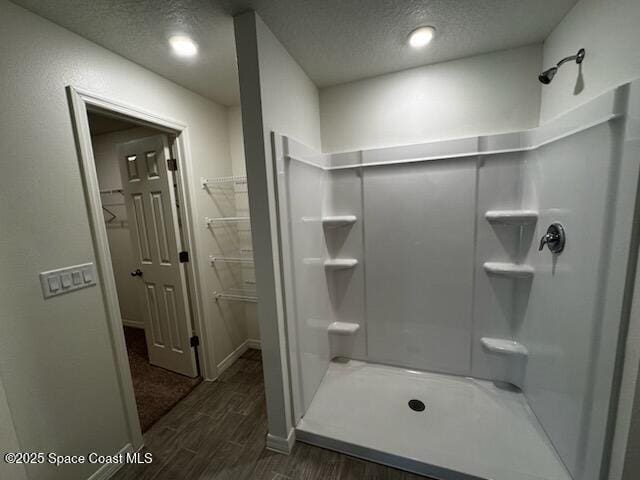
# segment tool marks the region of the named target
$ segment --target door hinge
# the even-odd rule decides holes
[[[189,262],[189,255],[187,251],[183,251],[179,252],[179,261],[180,263],[184,263]]]
[[[190,339],[190,345],[191,347],[195,347],[199,346],[199,337],[194,335]]]
[[[167,159],[167,167],[169,171],[177,171],[177,160],[172,158],[168,158],[170,159]]]

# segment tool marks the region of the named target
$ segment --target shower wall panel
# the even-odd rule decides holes
[[[364,299],[365,268],[363,246],[364,224],[362,202],[362,178],[360,169],[348,169],[328,172],[328,186],[323,209],[323,216],[332,216],[355,215],[357,219],[355,224],[334,228],[324,228],[325,242],[329,258],[350,258],[358,260],[356,268],[333,272],[327,272],[327,278],[334,318],[338,321],[359,324],[359,331],[351,338],[336,339],[334,347],[340,347],[333,354],[356,359],[366,359],[366,325]]]
[[[304,412],[310,403],[328,367],[330,356],[330,349],[327,332],[328,326],[334,320],[330,298],[330,291],[323,264],[327,254],[321,220],[322,210],[327,188],[327,173],[316,167],[295,161],[287,161],[287,184],[289,195],[288,201],[291,242],[291,254],[294,292],[289,292],[294,303],[294,318],[289,318],[289,322],[295,322],[296,341],[290,347],[298,358],[300,368],[298,370],[301,400]]]
[[[469,374],[472,319],[472,305],[476,180],[476,157],[365,168],[363,177],[364,193],[366,292],[368,354],[369,360],[415,368],[458,374]]]
[[[532,243],[527,260],[535,269],[524,319],[517,333],[518,341],[527,346],[529,354],[523,388],[532,408],[573,476],[584,480],[599,478],[596,472],[583,472],[589,454],[587,440],[591,412],[598,355],[612,355],[612,352],[599,352],[596,346],[603,320],[604,284],[609,266],[609,244],[620,161],[619,150],[622,140],[619,120],[614,120],[554,142],[528,154],[526,162],[526,201],[537,204],[539,215],[535,235],[536,240],[542,237],[551,223],[559,222],[564,226],[567,237],[566,249],[559,255],[554,255],[546,249],[538,252],[538,245]]]
[[[531,207],[522,203],[522,182],[525,152],[514,152],[483,157],[480,163],[478,174],[477,222],[475,272],[474,308],[472,354],[472,369],[471,373],[474,377],[511,382],[518,372],[514,372],[513,358],[487,351],[480,342],[481,337],[489,337],[512,340],[522,320],[520,311],[522,307],[515,302],[518,289],[526,290],[530,285],[529,281],[521,279],[515,282],[512,278],[488,275],[482,266],[486,262],[503,262],[522,263],[526,251],[522,251],[522,244],[529,246],[533,227],[510,223],[489,222],[484,215],[490,210],[515,210]]]

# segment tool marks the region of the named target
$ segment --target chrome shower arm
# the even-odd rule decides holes
[[[558,70],[560,66],[567,62],[574,61],[574,59],[577,64],[581,64],[583,62],[585,55],[585,51],[582,47],[575,55],[569,56],[562,59],[554,66],[548,69],[541,73],[538,77],[539,81],[547,86],[552,81]]]
[[[585,55],[585,51],[582,47],[577,53],[576,55],[569,56],[562,59],[558,62],[556,66],[559,67],[565,63],[567,62],[574,61],[578,64],[582,63],[583,60]]]

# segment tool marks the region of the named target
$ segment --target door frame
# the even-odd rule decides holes
[[[177,196],[182,210],[181,219],[185,246],[189,252],[190,261],[185,264],[188,281],[189,303],[195,332],[201,340],[198,352],[201,373],[204,379],[216,379],[218,374],[213,348],[213,335],[206,327],[199,269],[195,259],[199,258],[196,247],[196,232],[192,214],[196,202],[195,197],[196,186],[189,181],[193,178],[188,128],[185,124],[91,92],[68,84],[66,88],[80,166],[81,176],[96,259],[97,275],[100,283],[107,316],[111,347],[116,365],[122,400],[132,445],[135,451],[144,445],[136,404],[121,318],[113,269],[104,219],[87,112],[94,112],[131,121],[175,136],[174,155],[179,166],[176,177],[178,186]]]

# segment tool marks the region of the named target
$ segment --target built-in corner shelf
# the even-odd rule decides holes
[[[348,322],[333,322],[328,326],[328,330],[329,334],[340,335],[354,335],[359,329],[359,324]]]
[[[538,212],[533,210],[490,210],[485,213],[485,218],[490,222],[508,224],[527,224],[536,222],[538,217]]]
[[[498,262],[484,262],[483,267],[487,274],[511,277],[516,278],[531,278],[534,274],[534,268],[528,265]]]
[[[350,269],[355,267],[358,263],[358,259],[330,259],[324,261],[324,266],[326,270],[337,270]]]
[[[322,217],[322,223],[324,227],[329,228],[334,228],[346,226],[354,224],[357,220],[357,217],[354,215],[344,215],[340,216],[330,216]]]
[[[528,356],[528,351],[526,347],[520,343],[512,340],[498,338],[482,337],[480,340],[482,345],[488,350],[494,353],[510,355]]]

